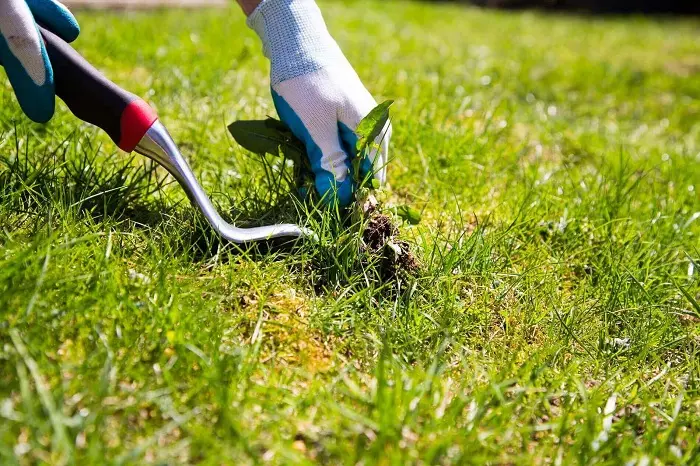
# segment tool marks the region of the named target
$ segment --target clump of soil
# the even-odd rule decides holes
[[[413,252],[409,243],[399,238],[399,229],[394,223],[393,218],[380,212],[376,199],[371,197],[363,204],[363,214],[368,220],[363,232],[364,250],[374,259],[378,259],[381,277],[385,281],[392,281],[414,275],[419,271],[420,263]]]
[[[363,234],[363,238],[370,249],[375,251],[383,248],[388,240],[390,240],[398,234],[398,228],[394,225],[392,220],[389,216],[374,212],[370,218],[367,226]]]

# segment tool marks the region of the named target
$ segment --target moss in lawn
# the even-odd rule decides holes
[[[265,327],[265,336],[260,355],[262,361],[273,361],[282,367],[295,367],[311,374],[328,371],[333,363],[333,338],[323,334],[309,325],[309,303],[307,298],[298,295],[294,287],[274,292],[261,307],[255,295],[246,294],[241,297],[240,305],[233,312],[242,312],[247,320],[247,328],[242,329],[241,340],[226,342],[231,347],[246,342],[254,342],[261,337],[261,325]]]

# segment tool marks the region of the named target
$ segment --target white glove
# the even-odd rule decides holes
[[[0,62],[4,67],[22,109],[34,121],[46,123],[54,114],[55,102],[53,71],[35,20],[69,42],[76,39],[80,31],[78,24],[72,14],[60,2],[53,0],[0,0]]]
[[[271,81],[273,101],[280,117],[305,144],[315,178],[316,188],[327,204],[337,202],[341,206],[346,206],[352,201],[357,181],[352,179],[351,160],[355,157],[357,137],[354,132],[361,120],[377,105],[328,31],[320,11],[314,0],[263,0],[248,18],[248,25],[257,32],[263,43],[265,56],[271,61]],[[371,151],[369,160],[362,160],[361,177],[372,171],[381,183],[385,183],[391,128],[388,124],[385,132],[376,139],[382,149]]]

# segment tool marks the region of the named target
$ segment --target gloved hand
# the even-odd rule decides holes
[[[55,105],[55,94],[52,68],[35,20],[68,42],[75,40],[78,36],[80,31],[77,21],[64,5],[54,0],[0,0],[0,62],[4,67],[21,107],[28,117],[37,122],[46,122],[53,116]]]
[[[352,201],[356,183],[352,176],[351,161],[355,156],[357,137],[354,132],[361,120],[375,107],[376,103],[328,31],[320,11],[314,0],[263,0],[248,18],[248,25],[257,32],[263,42],[264,52],[271,62],[271,81],[273,102],[281,119],[305,145],[315,176],[315,187],[328,205],[337,199],[339,206],[346,206]],[[367,160],[362,161],[360,175],[364,177],[371,171],[381,183],[385,182],[391,128],[388,124],[386,130],[376,141],[381,143],[381,150],[372,152]]]

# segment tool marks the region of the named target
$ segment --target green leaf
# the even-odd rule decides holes
[[[294,137],[287,127],[277,120],[271,119],[265,120],[236,121],[228,126],[229,131],[239,145],[250,151],[260,155],[270,154],[278,156],[281,152],[284,156],[297,162],[302,160],[305,153],[304,144]]]
[[[295,138],[292,133],[291,129],[287,125],[281,121],[270,117],[268,117],[265,121],[264,119],[265,124],[268,128],[277,130],[282,133],[289,134],[293,138]]]
[[[378,137],[384,128],[389,118],[389,110],[394,102],[393,100],[387,100],[376,107],[364,118],[360,122],[355,132],[358,136],[357,147],[358,154],[361,154],[366,148],[370,144]]]
[[[310,164],[306,155],[305,145],[295,137],[287,125],[280,121],[272,118],[264,120],[237,121],[227,127],[238,144],[250,151],[260,155],[270,154],[276,156],[282,155],[285,159],[290,160],[294,163],[294,175],[297,185],[301,186],[308,180],[314,180]]]
[[[398,206],[391,210],[405,221],[412,225],[416,225],[420,223],[422,219],[421,213],[417,210],[407,205],[401,205],[403,206]]]

